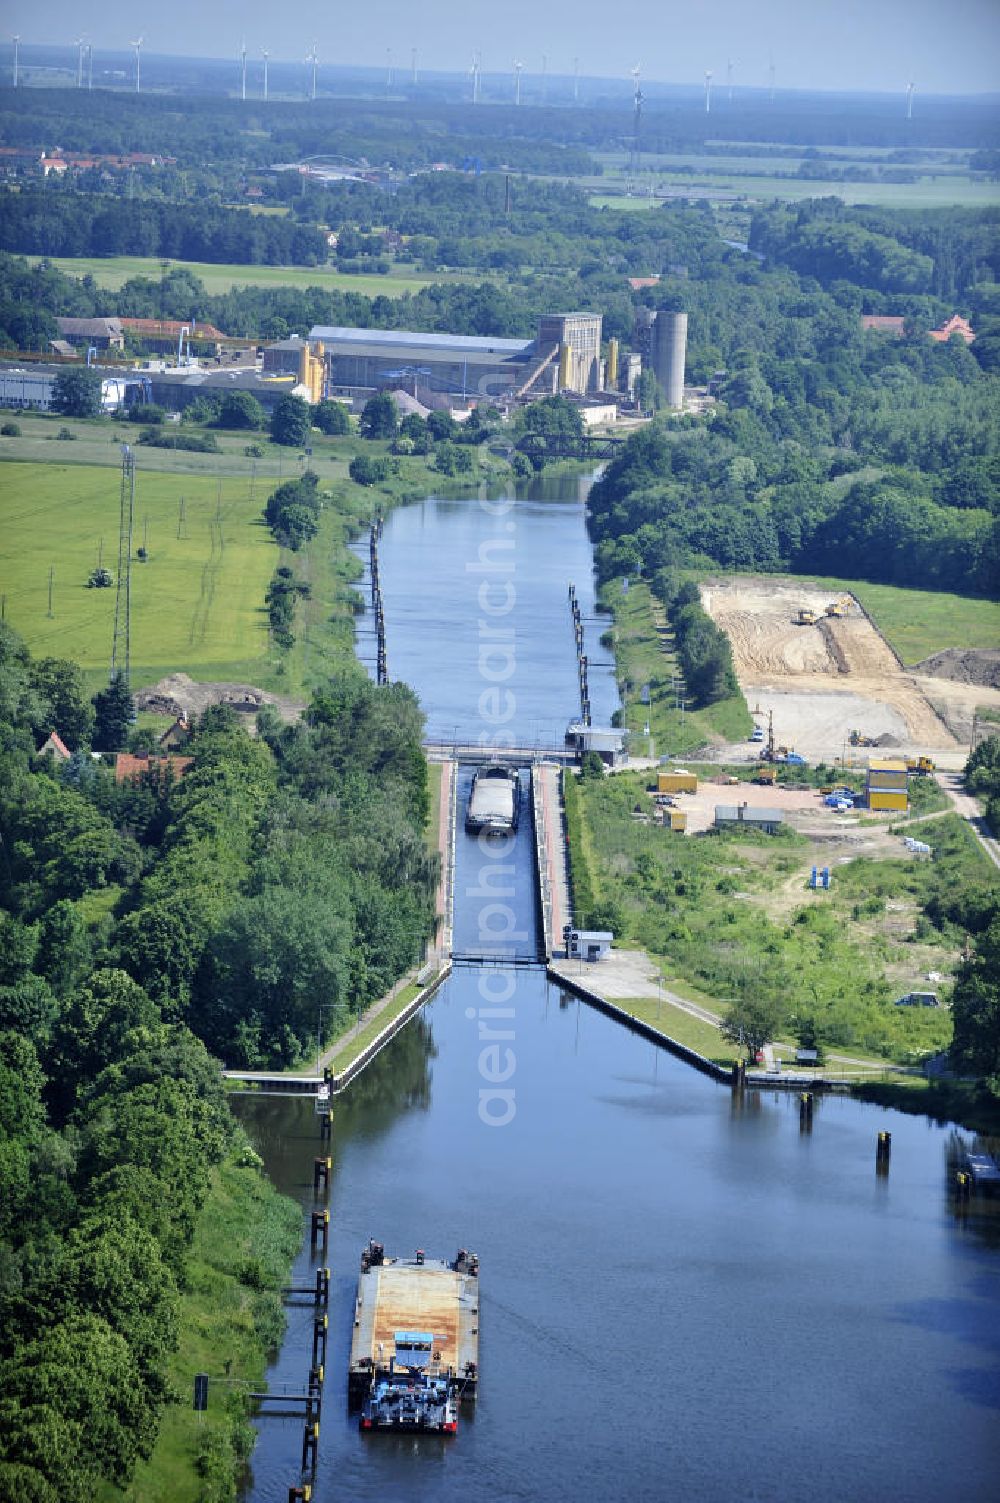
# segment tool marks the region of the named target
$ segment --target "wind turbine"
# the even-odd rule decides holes
[[[470,71],[472,82],[472,101],[474,105],[480,103],[481,89],[481,54],[477,51],[473,55]]]
[[[392,90],[394,78],[393,61],[393,56],[391,47],[387,47],[386,52],[387,65],[386,78],[386,86],[387,90]]]
[[[19,34],[15,34],[12,38],[13,44],[13,88],[18,87],[19,65],[19,48],[20,38]]]
[[[769,102],[773,105],[775,97],[775,66],[772,54],[769,59],[768,79],[769,77]]]
[[[87,61],[88,81],[87,85],[88,91],[92,91],[93,75],[93,43],[87,43]]]
[[[542,53],[541,82],[541,101],[543,105],[547,102],[547,56]]]
[[[135,54],[135,91],[138,95],[140,91],[140,54],[143,43],[143,38],[141,37],[130,44],[134,50]]]
[[[711,103],[711,89],[713,74],[712,70],[705,70],[705,110],[706,114],[710,113]]]
[[[268,69],[269,51],[266,49],[261,49],[261,53],[263,60],[263,99],[266,103],[268,99]]]
[[[579,97],[579,60],[576,56],[573,60],[573,96],[574,104],[578,103]]]
[[[311,65],[311,99],[315,101],[317,93],[317,76],[318,58],[316,45],[314,44],[311,53],[306,57],[305,62]]]
[[[729,59],[727,63],[727,77],[728,103],[731,105],[733,101],[733,87],[734,65],[733,60]]]
[[[83,80],[83,64],[85,45],[84,37],[80,37],[73,44],[78,50],[77,85],[77,89],[82,88]]]
[[[908,83],[906,90],[906,120],[912,119],[913,99],[915,85],[912,81]]]
[[[418,78],[417,60],[418,54],[417,47],[411,48],[411,84],[413,88],[417,88]]]
[[[239,52],[241,68],[241,98],[245,103],[246,97],[247,48],[244,38],[241,42],[240,54]]]
[[[521,76],[524,66],[523,62],[518,61],[513,62],[514,82],[514,100],[515,106],[519,106],[521,101]]]

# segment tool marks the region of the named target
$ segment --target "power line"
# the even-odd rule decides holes
[[[130,581],[135,492],[135,469],[133,451],[128,444],[122,444],[120,501],[119,552],[110,678],[112,682],[121,677],[128,687],[130,678]]]

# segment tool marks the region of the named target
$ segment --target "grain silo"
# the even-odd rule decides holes
[[[688,316],[686,312],[671,312],[659,310],[652,332],[653,370],[664,392],[668,406],[674,409],[681,409],[683,402]]]

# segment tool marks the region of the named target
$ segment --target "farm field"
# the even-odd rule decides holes
[[[251,500],[246,480],[203,475],[183,477],[137,470],[134,546],[141,546],[148,523],[148,563],[132,562],[132,681],[139,686],[176,669],[200,678],[250,676],[264,665],[269,642],[263,596],[279,554],[260,518],[261,498]],[[21,634],[34,655],[71,655],[97,684],[107,672],[112,644],[115,590],[87,588],[103,539],[103,563],[116,572],[120,490],[117,473],[106,467],[16,463],[4,466],[0,540],[0,574],[7,621]],[[54,567],[52,616],[47,615],[49,567]],[[185,517],[179,526],[182,497]]]
[[[302,289],[312,287],[376,296],[398,297],[408,292],[414,292],[433,284],[455,279],[455,273],[424,274],[406,269],[394,270],[385,275],[346,274],[327,267],[293,267],[204,263],[178,260],[170,262],[170,270],[186,270],[203,282],[208,293],[214,295],[229,292],[234,286],[287,287]],[[100,288],[116,291],[130,278],[147,277],[159,282],[161,276],[160,259],[129,256],[103,257],[67,257],[45,258],[30,255],[29,262],[47,259],[65,274],[76,277],[92,275]]]
[[[662,187],[673,197],[683,194],[692,198],[709,198],[719,195],[752,199],[775,198],[794,202],[815,197],[837,197],[849,205],[864,204],[882,207],[923,208],[955,206],[981,208],[1000,204],[1000,185],[947,176],[923,179],[915,183],[825,181],[768,176],[705,173],[702,177],[665,173],[650,175],[654,194]],[[590,195],[591,206],[639,211],[657,207],[661,199],[610,192],[605,185]],[[644,180],[642,187],[644,196],[649,185]],[[599,180],[593,179],[590,186],[598,186]]]

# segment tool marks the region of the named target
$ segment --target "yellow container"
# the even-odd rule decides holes
[[[869,789],[868,798],[868,807],[872,810],[877,811],[908,812],[908,798],[905,790],[886,789],[882,790]]]
[[[683,810],[669,809],[669,826],[671,830],[682,833],[686,833],[687,817],[687,812]]]
[[[695,774],[684,771],[659,771],[657,779],[657,792],[662,793],[696,792],[698,787],[698,780]]]

